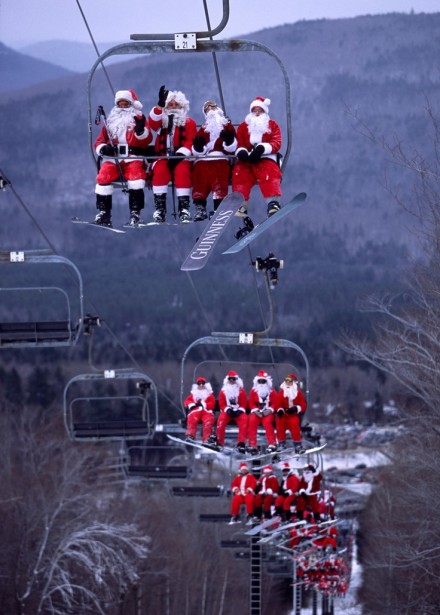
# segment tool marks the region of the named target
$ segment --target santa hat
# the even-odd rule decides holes
[[[297,382],[298,382],[298,378],[296,374],[292,373],[286,376],[284,380],[288,381]]]
[[[227,378],[239,378],[238,373],[232,370],[227,373]]]
[[[240,464],[239,469],[240,471],[244,470],[249,471],[249,469],[247,463],[243,462],[241,463]]]
[[[196,384],[206,384],[206,379],[203,377],[198,377],[196,380]]]
[[[269,106],[271,102],[271,100],[267,98],[259,97],[257,97],[251,102],[250,107],[250,111],[252,111],[254,107],[259,107],[263,109],[265,113],[269,114]]]
[[[271,389],[272,387],[272,379],[270,375],[265,371],[264,370],[260,370],[254,378],[253,381],[253,387],[255,387],[260,384],[258,380],[265,380]]]
[[[304,470],[306,471],[315,472],[316,470],[315,466],[312,464],[307,464],[309,465],[305,466]]]
[[[130,90],[121,90],[116,92],[115,99],[115,106],[121,100],[125,100],[131,103],[134,108],[140,110],[144,107],[143,106],[134,92],[131,88]]]
[[[285,471],[290,471],[290,466],[288,462],[284,462],[282,465],[282,469],[283,473]]]
[[[271,473],[273,472],[273,468],[269,465],[268,466],[264,466],[262,470],[263,473]]]

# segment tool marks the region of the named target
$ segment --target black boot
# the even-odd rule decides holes
[[[190,222],[191,218],[190,216],[189,205],[189,196],[179,196],[178,199],[178,206],[179,216],[180,222],[185,223]]]
[[[98,212],[94,220],[95,224],[105,226],[112,227],[111,211],[112,209],[112,195],[104,195],[96,194],[96,206],[99,211]]]
[[[223,199],[221,198],[219,199],[213,199],[214,212],[217,211],[217,210],[221,203]]]
[[[154,198],[155,210],[153,217],[154,222],[161,223],[165,223],[166,217],[166,202],[167,194],[154,194]]]
[[[201,221],[205,220],[207,218],[206,205],[206,199],[195,199],[194,202],[195,209],[194,222]]]
[[[144,206],[144,193],[143,189],[129,189],[129,200],[130,218],[125,226],[138,226],[142,221],[140,217],[140,213]]]

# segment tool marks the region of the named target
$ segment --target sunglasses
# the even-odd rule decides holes
[[[261,384],[265,383],[268,381],[265,379],[258,379],[257,382]]]

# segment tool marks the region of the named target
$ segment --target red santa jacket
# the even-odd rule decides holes
[[[247,405],[247,396],[246,392],[243,387],[239,387],[238,395],[234,397],[228,396],[223,388],[221,390],[218,398],[220,411],[224,411],[228,407],[234,404],[234,399],[239,409],[246,411]]]
[[[264,495],[271,495],[275,497],[278,495],[279,487],[278,479],[276,478],[275,474],[268,474],[270,475],[263,474],[260,478],[257,483],[257,490],[259,494]]]
[[[220,136],[214,139],[213,138],[210,132],[207,131],[203,125],[197,132],[197,137],[203,137],[205,144],[202,152],[198,152],[192,148],[192,152],[195,157],[209,157],[203,159],[206,160],[210,157],[217,159],[228,154],[232,154],[236,151],[237,143],[235,136],[231,145],[226,145]],[[231,122],[229,120],[224,126],[224,130],[231,132],[234,134],[235,130]]]
[[[278,394],[277,403],[276,409],[282,409],[286,410],[294,406],[299,406],[299,414],[304,414],[307,408],[307,403],[304,395],[302,391],[296,386],[296,395],[289,394],[292,387],[285,386],[283,383]]]
[[[193,386],[191,392],[187,397],[184,402],[184,406],[190,411],[203,409],[210,412],[213,412],[215,407],[215,398],[212,389],[206,389],[206,388],[201,391],[196,387],[198,386]],[[202,407],[197,404],[201,403]]]
[[[252,151],[254,145],[262,144],[265,149],[262,159],[267,158],[277,161],[276,155],[280,150],[282,143],[282,138],[280,126],[273,120],[269,118],[269,130],[261,136],[261,140],[257,143],[251,143],[249,130],[246,122],[243,122],[238,126],[236,134],[237,142],[237,152],[241,149],[245,149],[249,152]]]
[[[131,147],[146,149],[152,140],[152,135],[150,130],[146,127],[143,134],[139,136],[136,135],[134,131],[134,123],[133,126],[128,128],[125,133],[125,138],[112,137],[111,141],[115,145],[119,145],[126,144]],[[107,129],[104,125],[95,141],[94,146],[96,152],[99,156],[101,147],[101,145],[110,144],[110,140]]]
[[[273,412],[277,405],[278,395],[274,389],[271,390],[267,399],[263,400],[253,388],[250,392],[249,397],[248,403],[250,411],[256,411],[260,409],[260,403],[264,403],[267,408],[271,408]]]
[[[197,126],[195,122],[192,118],[187,117],[183,126],[178,125],[174,127],[172,147],[171,155],[177,154],[181,154],[185,156],[190,156],[192,152],[192,143],[197,131]],[[155,143],[155,152],[159,155],[164,157],[167,153],[167,128],[162,126],[163,109],[156,106],[151,111],[148,118],[148,124],[151,129],[157,132]]]
[[[233,480],[231,484],[231,488],[234,495],[240,495],[244,496],[250,493],[254,494],[257,483],[255,476],[250,473],[245,474],[238,474]]]

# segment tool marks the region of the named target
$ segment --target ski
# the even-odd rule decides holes
[[[259,224],[249,233],[240,239],[222,254],[231,254],[239,252],[274,224],[280,221],[300,205],[303,203],[306,198],[307,194],[303,192],[298,194],[287,204],[276,213]]]
[[[179,443],[180,444],[186,445],[203,450],[208,453],[212,453],[215,454],[219,452],[217,451],[212,448],[205,445],[201,442],[195,441],[188,441],[184,439],[176,437],[177,436],[172,436],[168,434],[167,437],[171,440]]]
[[[214,248],[226,227],[228,223],[234,215],[243,201],[242,193],[232,192],[224,198],[215,213],[213,217],[209,220],[202,233],[181,266],[181,271],[193,271],[202,269],[206,264]]]
[[[261,544],[270,543],[273,539],[281,537],[283,533],[287,530],[293,529],[294,527],[298,527],[307,523],[303,520],[299,521],[285,524],[273,530],[268,532],[267,535],[259,539],[257,544]]]
[[[281,523],[281,517],[277,516],[256,525],[249,530],[244,533],[247,535],[252,536],[257,534],[263,530],[264,530],[273,526],[274,525]]]
[[[83,220],[76,217],[72,218],[72,220],[73,224],[81,224],[88,225],[99,228],[118,233],[124,234],[126,232],[124,230],[108,226],[96,224],[96,222]]]

